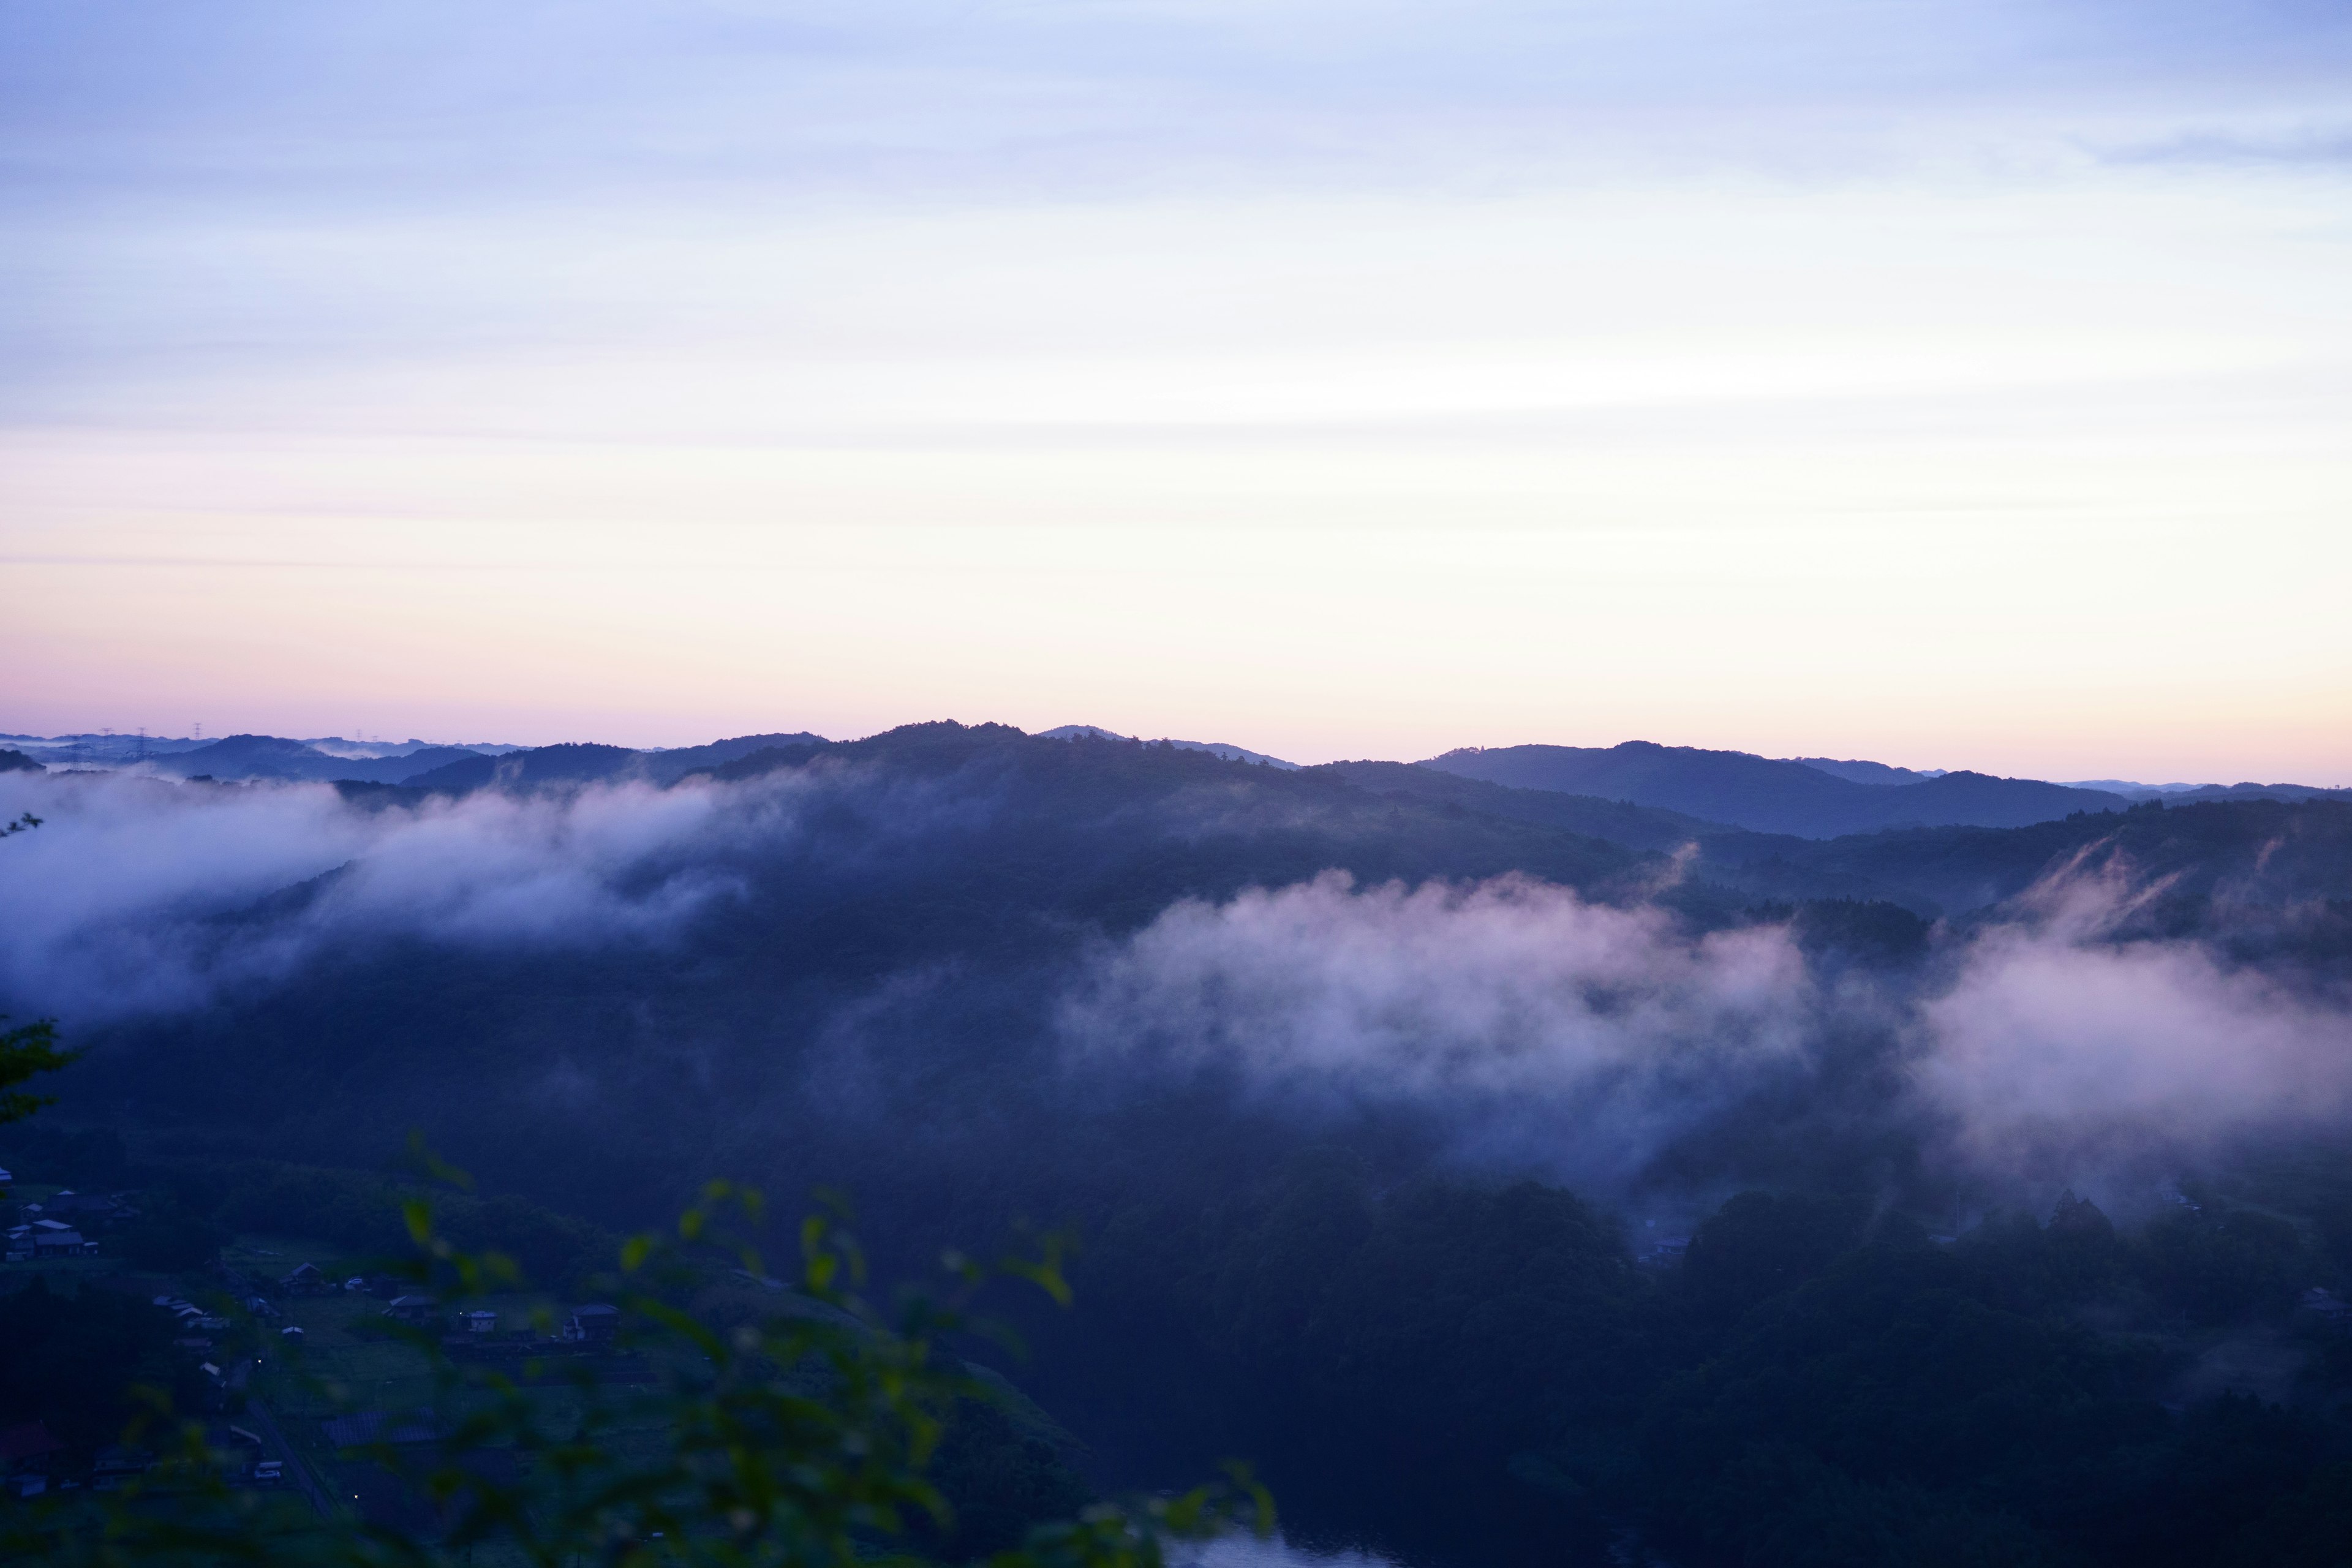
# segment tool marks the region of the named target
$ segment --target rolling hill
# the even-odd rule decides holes
[[[2122,809],[2132,802],[2120,795],[1961,771],[1907,784],[1870,784],[1835,775],[1801,763],[1769,759],[1748,753],[1629,742],[1609,749],[1533,745],[1453,751],[1421,765],[1506,786],[1626,801],[1750,830],[1821,839],[1890,827],[1918,826],[2019,826],[2063,817],[2073,812]]]

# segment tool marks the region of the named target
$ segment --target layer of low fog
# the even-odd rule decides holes
[[[1128,1053],[1160,1070],[1203,1066],[1233,1069],[1256,1092],[1323,1115],[1371,1102],[1445,1108],[1461,1157],[1524,1165],[1614,1184],[1634,1176],[1662,1142],[1745,1093],[1759,1076],[1801,1067],[1826,1001],[1784,926],[1764,926],[1688,938],[1656,907],[1622,910],[1586,902],[1571,891],[1512,877],[1476,885],[1356,888],[1344,875],[1328,874],[1306,885],[1247,891],[1224,904],[1180,903],[1130,940],[1104,949],[1061,1009],[1061,1030],[1082,1054]]]
[[[1165,907],[1124,933],[1078,932],[1044,976],[1043,1043],[1066,1078],[1097,1086],[1214,1079],[1258,1110],[1318,1124],[1370,1115],[1418,1119],[1454,1162],[1624,1191],[1761,1105],[1800,1113],[1861,1050],[1884,1082],[1876,1109],[1937,1161],[1990,1175],[2085,1184],[2210,1152],[2231,1140],[2332,1124],[2352,1099],[2352,1010],[2312,984],[2234,963],[2205,941],[2118,938],[2150,888],[2116,858],[2089,855],[2051,875],[2026,898],[1968,931],[1938,930],[1924,958],[1895,966],[1823,963],[1786,922],[1698,932],[1658,905],[1619,907],[1515,876],[1471,885],[1359,886],[1343,875]],[[957,826],[986,816],[987,799],[832,769],[731,784],[596,787],[523,799],[493,793],[370,811],[321,786],[219,787],[131,777],[0,777],[0,814],[36,813],[47,825],[0,844],[0,1002],[18,1017],[53,1013],[74,1028],[184,1014],[282,984],[322,951],[398,939],[481,951],[688,947],[741,900],[769,850],[831,843],[844,866],[888,839],[900,854],[955,855]],[[939,965],[866,984],[866,1000],[797,1024],[797,1036],[826,1042],[807,1070],[853,1078],[868,1027],[901,994],[955,984]],[[849,827],[832,813],[847,794],[868,805]],[[869,1071],[894,1071],[877,1046]]]
[[[0,987],[16,1011],[61,1014],[76,1023],[203,1005],[221,985],[288,974],[319,944],[358,937],[419,934],[457,943],[552,943],[664,939],[685,915],[730,887],[724,841],[748,832],[790,832],[790,800],[775,792],[737,792],[722,805],[708,789],[601,788],[558,799],[520,799],[492,793],[379,813],[352,808],[328,785],[209,787],[128,775],[47,780],[13,774],[0,786],[0,811],[35,813],[45,825],[9,842],[0,858],[0,891],[12,913],[0,941]],[[248,919],[258,901],[320,879],[291,922]]]
[[[1532,1168],[1607,1188],[1634,1182],[1670,1145],[1706,1138],[1759,1093],[1790,1105],[1822,1089],[1847,1041],[1877,1036],[1903,1075],[1894,1113],[1941,1158],[1987,1176],[2105,1190],[2249,1136],[2312,1130],[2340,1121],[2352,1097],[2352,1008],[2310,986],[2231,964],[2201,941],[2114,941],[2118,927],[2154,891],[2114,858],[2055,872],[2001,918],[1964,935],[1943,931],[1916,971],[1821,973],[1785,922],[1693,936],[1657,909],[1597,906],[1567,890],[1508,878],[1472,887],[1356,888],[1341,878],[1171,909],[1133,940],[1108,948],[1061,1011],[1062,1028],[1081,1051],[1230,1070],[1259,1095],[1325,1117],[1340,1106],[1446,1106],[1456,1153],[1466,1161]]]

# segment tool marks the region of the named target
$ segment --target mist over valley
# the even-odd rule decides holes
[[[85,2],[0,6],[0,1568],[2344,1568],[2352,1563],[2352,7],[2068,0],[1811,4],[989,4],[582,0],[558,7]]]
[[[1687,1523],[1739,1476],[1658,1443],[1701,1358],[1757,1354],[1808,1311],[1921,1311],[1927,1299],[1978,1301],[2014,1336],[2104,1334],[2141,1359],[2063,1385],[2189,1457],[2211,1399],[2252,1398],[2319,1460],[2344,1361],[2305,1302],[2352,1285],[2352,802],[2315,789],[2179,804],[1962,773],[1879,785],[1738,753],[1536,749],[1297,768],[1222,748],[937,722],[840,743],[796,731],[653,753],[597,745],[329,760],[241,736],[198,752],[0,773],[0,814],[40,822],[0,848],[0,987],[14,1016],[52,1016],[85,1056],[57,1078],[58,1106],[0,1137],[0,1157],[71,1183],[175,1183],[194,1204],[257,1204],[303,1171],[382,1183],[417,1136],[496,1192],[615,1231],[660,1222],[710,1178],[850,1192],[880,1272],[919,1274],[937,1250],[1054,1226],[1078,1237],[1076,1312],[1023,1316],[1034,1355],[1003,1366],[1069,1429],[1105,1483],[1160,1485],[1225,1453],[1248,1452],[1296,1499],[1295,1529],[1411,1556],[1591,1551],[1628,1529],[1706,1562],[1748,1527]],[[1858,1487],[1929,1537],[1958,1526],[2109,1555],[2145,1535],[2089,1536],[2032,1500],[1968,1501],[2045,1412],[1976,1458],[1812,1457],[1794,1508]],[[1860,796],[1900,826],[1813,834]],[[1776,1416],[1747,1442],[1793,1453]]]

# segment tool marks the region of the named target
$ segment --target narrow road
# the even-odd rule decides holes
[[[283,1458],[286,1469],[322,1519],[333,1518],[333,1512],[321,1487],[301,1457],[288,1440],[267,1405],[257,1395],[249,1395],[247,1409]]]

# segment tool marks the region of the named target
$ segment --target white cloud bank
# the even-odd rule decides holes
[[[1759,1068],[1801,1061],[1821,1000],[1786,930],[1769,926],[1686,940],[1663,910],[1593,905],[1563,889],[1513,877],[1466,887],[1359,888],[1337,873],[1278,890],[1251,890],[1224,904],[1180,903],[1106,959],[1063,1008],[1063,1031],[1087,1052],[1128,1051],[1171,1064],[1225,1066],[1265,1094],[1311,1102],[1436,1107],[1459,1117],[1467,1152],[1497,1154],[1607,1181],[1630,1176],[1664,1141],[1749,1084]]]
[[[1461,1151],[1603,1182],[1632,1176],[1666,1144],[1785,1072],[1812,1073],[1828,1030],[1843,1023],[1883,1027],[1909,1070],[1906,1108],[1943,1153],[1985,1173],[2057,1180],[2114,1171],[2121,1162],[2204,1153],[2233,1138],[2341,1123],[2352,1103],[2352,1016],[2338,1001],[2227,962],[2200,942],[2109,942],[2117,922],[2147,891],[2112,863],[2104,873],[2069,867],[2028,896],[2022,920],[1944,942],[1926,978],[1826,994],[1811,975],[1786,928],[1767,927],[1690,939],[1658,910],[1597,907],[1563,889],[1509,879],[1468,888],[1355,888],[1340,876],[1220,904],[1181,903],[1102,960],[1065,1007],[1061,1026],[1076,1050],[1230,1070],[1261,1097],[1435,1110],[1454,1120]]]
[[[11,913],[0,934],[0,990],[20,1012],[62,1012],[87,1020],[199,1005],[221,982],[281,975],[321,945],[339,940],[421,934],[453,942],[572,943],[656,938],[734,882],[711,851],[718,838],[789,830],[789,797],[774,790],[739,793],[721,821],[720,802],[709,789],[601,786],[561,795],[516,798],[492,793],[374,813],[351,807],[327,784],[205,788],[123,774],[85,780],[0,774],[0,813],[35,812],[46,824],[0,846],[0,899]],[[258,900],[340,870],[290,921],[239,922]]]
[[[1972,1161],[2061,1180],[2091,1163],[2206,1151],[2234,1137],[2340,1124],[2352,1106],[2352,1016],[2343,1001],[2227,962],[2205,943],[2190,941],[2109,942],[2116,925],[2156,891],[2114,860],[2093,871],[2079,859],[2021,900],[2025,919],[1989,930],[1969,944],[1954,984],[1919,1008],[1919,1089],[1955,1121],[1957,1145]]]

